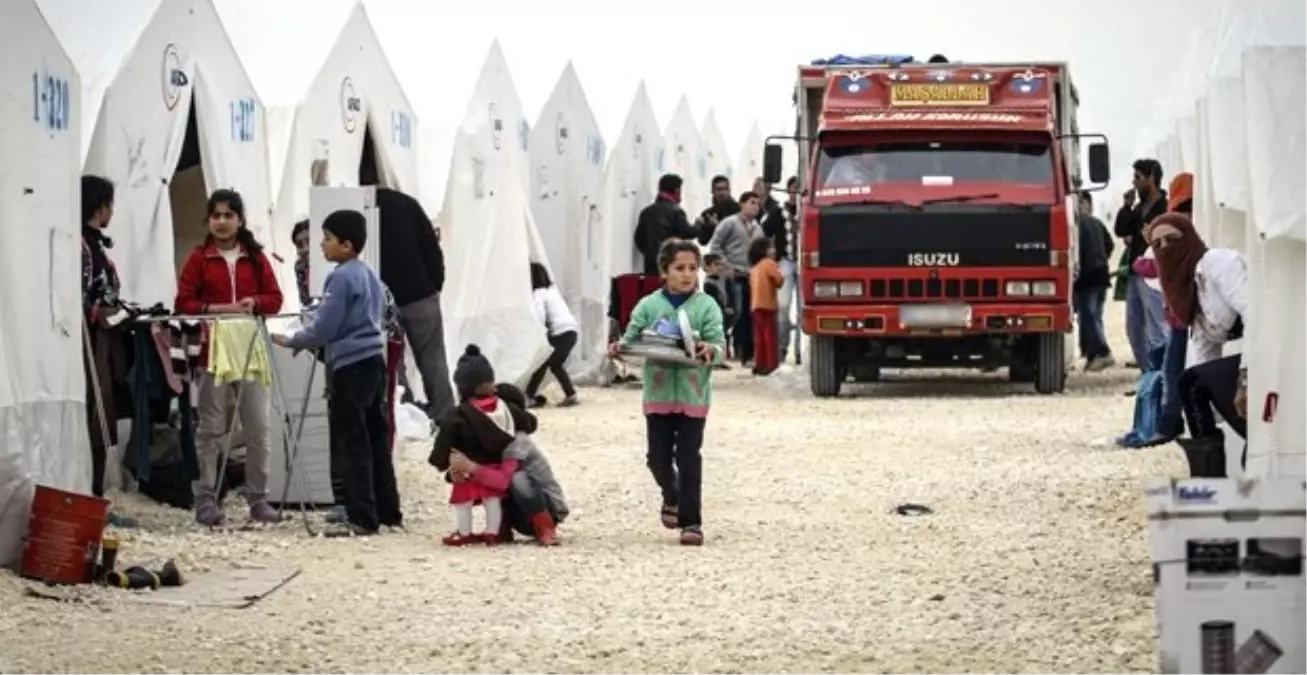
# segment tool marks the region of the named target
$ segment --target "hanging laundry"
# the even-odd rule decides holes
[[[255,382],[265,387],[271,386],[272,368],[266,343],[259,334],[259,327],[255,320],[243,318],[217,320],[211,326],[209,358],[209,370],[218,385],[246,380]]]

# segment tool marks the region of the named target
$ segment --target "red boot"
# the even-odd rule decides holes
[[[490,548],[498,545],[500,541],[499,535],[492,533],[485,533],[480,535],[479,534],[480,541]]]
[[[532,522],[533,528],[537,542],[543,546],[556,546],[558,543],[557,539],[556,526],[551,515],[547,510],[536,514],[532,518]]]

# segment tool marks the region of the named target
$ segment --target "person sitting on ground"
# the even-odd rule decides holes
[[[690,366],[663,363],[647,358],[644,365],[643,407],[646,418],[648,449],[647,464],[662,493],[661,519],[664,528],[681,528],[680,544],[695,546],[703,544],[701,505],[702,469],[701,449],[706,421],[711,406],[713,365],[721,362],[726,347],[721,314],[713,300],[697,289],[701,255],[697,243],[685,240],[668,240],[663,246],[658,258],[665,285],[659,290],[644,297],[636,307],[621,340],[609,345],[608,353],[612,358],[639,340],[646,329],[653,328],[661,335],[681,335],[679,316],[684,313],[698,339],[695,356],[700,365]]]
[[[374,535],[381,526],[402,527],[402,516],[390,444],[389,418],[386,409],[387,376],[382,327],[384,296],[380,279],[359,257],[367,242],[366,218],[357,211],[340,209],[323,220],[323,255],[336,266],[325,280],[323,300],[310,323],[292,336],[275,335],[272,340],[280,346],[296,349],[325,347],[325,360],[330,373],[331,396],[328,417],[332,464],[344,481],[343,496],[347,520],[339,529],[328,531],[328,536]]]
[[[457,450],[480,465],[503,471],[504,451],[514,440],[518,431],[533,434],[537,424],[536,418],[517,403],[499,397],[493,367],[475,344],[469,344],[458,361],[454,374],[455,388],[461,401],[442,422],[428,460],[431,465],[444,474],[451,470],[450,458],[453,451]],[[449,498],[456,510],[457,530],[441,539],[445,546],[463,546],[480,543],[492,546],[498,543],[502,520],[501,503],[506,491],[480,482],[465,480],[455,481],[449,476],[454,485]],[[486,526],[482,533],[473,533],[473,505],[478,502],[485,508]]]
[[[555,477],[548,459],[529,435],[535,430],[518,429],[515,440],[505,449],[503,461],[498,465],[479,465],[457,450],[450,452],[450,479],[457,484],[467,480],[506,494],[502,503],[503,518],[498,539],[502,543],[512,541],[515,533],[534,538],[541,546],[553,546],[558,543],[556,526],[564,522],[570,513],[561,487]],[[495,388],[499,398],[522,407],[526,404],[525,395],[514,385],[501,383]]]
[[[1168,305],[1190,334],[1190,353],[1193,365],[1181,373],[1177,388],[1191,438],[1177,440],[1186,453],[1192,477],[1220,478],[1226,476],[1225,440],[1217,424],[1217,414],[1242,438],[1247,439],[1246,419],[1235,406],[1240,382],[1244,378],[1240,355],[1222,356],[1222,348],[1227,342],[1241,338],[1243,331],[1242,315],[1247,311],[1247,265],[1241,253],[1231,249],[1209,249],[1197,233],[1191,220],[1182,213],[1167,213],[1154,220],[1147,231],[1148,240],[1156,255],[1162,289]]]
[[[533,294],[533,308],[538,321],[545,327],[547,339],[552,349],[550,356],[530,377],[525,390],[531,408],[546,406],[549,401],[538,392],[546,373],[552,373],[562,389],[565,397],[559,407],[570,407],[580,403],[576,390],[565,367],[567,359],[577,344],[579,324],[543,264],[534,261],[530,265]]]
[[[749,260],[752,265],[749,279],[753,320],[755,358],[753,371],[754,375],[770,375],[779,365],[780,350],[777,337],[778,325],[777,307],[779,290],[784,284],[784,276],[776,260],[776,247],[773,239],[764,236],[753,240],[749,250]]]

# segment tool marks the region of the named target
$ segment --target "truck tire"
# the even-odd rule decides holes
[[[843,371],[839,366],[837,357],[836,338],[828,336],[813,336],[810,342],[808,363],[810,371],[810,387],[814,396],[821,397],[833,397],[839,395],[843,378]]]
[[[1042,333],[1037,336],[1036,349],[1035,390],[1040,394],[1060,393],[1064,391],[1067,374],[1065,351],[1066,340],[1064,335],[1060,333]]]

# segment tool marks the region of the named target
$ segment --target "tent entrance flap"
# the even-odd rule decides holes
[[[206,203],[207,199],[206,184],[197,113],[194,96],[191,101],[180,157],[169,183],[169,197],[173,227],[174,257],[174,271],[177,275],[191,251],[203,242],[208,234]]]

